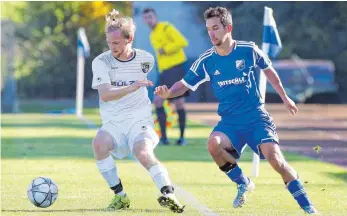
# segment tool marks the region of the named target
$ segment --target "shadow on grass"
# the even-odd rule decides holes
[[[2,122],[1,127],[6,128],[16,128],[20,127],[37,128],[47,128],[51,127],[58,128],[56,127],[63,128],[80,129],[84,129],[86,128],[86,124],[82,122],[81,123],[71,122],[59,122],[57,125],[57,122],[47,123],[49,122],[44,122],[39,124],[35,123],[3,123]],[[98,126],[100,126],[99,124]]]
[[[93,159],[92,142],[92,138],[85,138],[69,136],[63,137],[47,137],[41,138],[37,137],[29,138],[2,138],[1,156],[3,159],[10,158],[70,158],[72,157],[87,158]],[[158,145],[155,150],[155,153],[158,158],[163,161],[195,161],[212,162],[212,159],[208,152],[205,138],[197,138],[193,139],[187,139],[188,146],[179,146],[174,144],[168,145]],[[307,161],[308,158],[289,153],[285,153],[286,159],[289,161]],[[241,161],[249,162],[252,161],[252,151],[247,147],[241,157]],[[131,160],[130,156],[129,158],[125,160]]]
[[[75,108],[75,100],[73,99],[60,99],[56,100],[44,99],[34,99],[30,100],[28,99],[21,99],[20,104],[20,111],[24,113],[45,113],[54,110],[59,110]],[[92,99],[85,99],[83,103],[84,103],[84,108],[87,110],[93,110],[93,113],[97,111],[98,105],[98,101],[97,97]]]
[[[344,172],[336,173],[327,172],[324,174],[326,174],[330,177],[342,180],[346,182],[347,184],[347,171],[345,170]]]
[[[88,158],[92,159],[94,158],[91,144],[95,131],[86,134],[86,137],[70,136],[30,137],[20,138],[20,130],[18,130],[19,137],[2,138],[1,155],[3,159],[10,158],[65,158],[70,157]],[[187,139],[188,146],[178,146],[173,144],[166,146],[160,145],[154,150],[158,158],[163,161],[201,161],[212,162],[212,159],[207,150],[207,139],[209,134],[201,134],[201,138]],[[37,133],[40,133],[40,128],[52,127],[57,128],[86,129],[87,125],[76,119],[73,121],[69,121],[57,119],[52,119],[52,121],[36,122],[33,119],[26,123],[24,118],[24,122],[13,122],[9,121],[2,124],[2,128],[30,127],[37,128]],[[242,155],[241,161],[252,162],[252,153],[248,147]],[[303,157],[293,154],[286,153],[287,160],[304,161],[308,160],[308,157]],[[195,123],[189,122],[188,127],[192,129],[206,128],[205,126]],[[298,141],[287,140],[283,142],[293,143]],[[171,144],[175,142],[175,140],[171,140]]]
[[[46,137],[42,138],[38,137],[26,138],[2,138],[2,147],[1,156],[3,159],[12,158],[70,158],[72,157],[87,158],[93,159],[92,142],[92,138],[77,137],[69,136],[62,137]],[[159,145],[155,150],[157,157],[162,160],[169,161],[212,161],[207,151],[204,139],[188,139],[189,146],[168,145],[170,146]]]

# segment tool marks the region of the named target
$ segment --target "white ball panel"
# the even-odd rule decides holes
[[[28,191],[27,194],[30,201],[34,204],[36,203],[34,203],[35,201],[34,202],[33,192],[32,191]]]
[[[56,201],[56,200],[58,196],[58,194],[54,194],[53,196],[52,194],[52,202],[51,200],[52,204]]]
[[[39,177],[39,178],[34,179],[34,185],[38,185],[46,182],[45,181],[43,178]]]
[[[50,206],[51,204],[52,203],[48,200],[46,200],[39,206],[45,208]]]
[[[34,192],[34,196],[35,200],[38,204],[42,203],[46,197],[47,194],[38,192]]]
[[[51,193],[58,193],[58,189],[56,185],[52,184],[51,183],[50,188]]]
[[[36,192],[40,192],[40,187],[38,186],[34,186],[31,190],[31,191]]]
[[[50,189],[49,185],[47,184],[43,184],[38,186],[38,190],[41,192],[48,193]]]
[[[45,179],[47,183],[50,183],[52,180],[48,177],[41,177]]]
[[[52,179],[51,180],[50,178],[51,184],[57,185],[56,184]]]

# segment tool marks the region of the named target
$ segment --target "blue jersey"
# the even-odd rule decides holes
[[[223,117],[236,117],[256,109],[260,107],[263,103],[261,99],[261,95],[257,87],[254,74],[256,66],[262,69],[266,69],[271,66],[271,62],[268,58],[253,42],[236,41],[235,45],[231,53],[226,56],[220,56],[216,51],[215,47],[213,47],[201,55],[192,65],[190,69],[181,81],[185,86],[194,91],[198,88],[198,86],[206,81],[210,81],[215,95],[219,101],[218,114]]]

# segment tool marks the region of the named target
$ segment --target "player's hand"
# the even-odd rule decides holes
[[[167,99],[170,95],[170,93],[168,87],[165,85],[161,86],[159,86],[155,88],[155,93],[154,91],[155,95],[156,95],[162,98],[163,99]]]
[[[130,86],[133,91],[137,90],[142,87],[153,86],[153,85],[152,81],[148,80],[138,80],[136,81],[130,85]]]
[[[295,102],[293,101],[288,97],[287,97],[283,100],[284,104],[289,111],[294,115],[297,113],[298,109],[296,106]]]

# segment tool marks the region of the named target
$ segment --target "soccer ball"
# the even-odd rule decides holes
[[[27,195],[32,204],[36,206],[41,208],[45,208],[50,206],[54,203],[57,198],[58,194],[58,188],[57,186],[50,178],[46,177],[38,177],[33,180],[30,184],[27,191]]]

